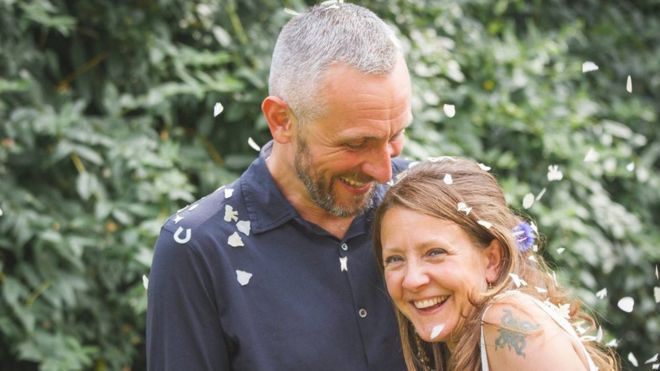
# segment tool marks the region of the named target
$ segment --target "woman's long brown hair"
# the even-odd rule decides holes
[[[466,314],[452,338],[456,343],[454,355],[449,353],[444,343],[429,344],[419,339],[410,321],[396,309],[404,356],[409,371],[444,370],[480,370],[480,330],[482,314],[496,294],[515,288],[542,301],[548,300],[556,305],[570,303],[571,323],[582,319],[595,331],[596,321],[581,309],[580,300],[573,299],[559,288],[540,254],[534,254],[535,259],[528,259],[531,252],[521,253],[517,249],[512,230],[522,220],[507,205],[504,195],[495,178],[473,161],[460,158],[444,158],[438,161],[420,163],[399,176],[398,181],[390,188],[376,212],[374,224],[374,248],[380,267],[383,272],[382,248],[380,233],[384,214],[393,207],[402,207],[434,217],[456,223],[474,240],[475,245],[484,248],[495,238],[503,249],[498,278],[488,291],[470,299],[473,305],[472,311]],[[599,370],[619,370],[618,360],[612,351],[595,342],[583,342],[587,350]],[[517,288],[510,278],[512,272],[527,281],[527,285]],[[459,201],[464,203],[472,209],[468,212],[458,210]],[[446,183],[442,180],[448,173],[453,181]],[[544,288],[548,292],[540,293],[534,287]],[[485,226],[478,221],[487,221],[491,226]],[[400,233],[414,233],[414,231],[400,231]]]

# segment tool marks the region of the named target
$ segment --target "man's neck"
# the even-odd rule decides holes
[[[276,158],[282,155],[273,148],[273,152],[266,160],[267,167],[278,188],[287,200],[303,219],[318,226],[339,239],[343,239],[355,217],[339,217],[329,213],[304,196],[307,191],[303,184],[298,178],[291,167],[287,165],[285,161]]]

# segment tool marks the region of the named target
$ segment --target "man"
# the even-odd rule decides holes
[[[314,7],[292,19],[283,29],[275,46],[269,82],[270,94],[261,105],[273,139],[239,179],[179,211],[166,222],[156,245],[148,293],[147,358],[149,370],[405,370],[392,307],[382,282],[371,247],[370,219],[375,204],[382,198],[385,183],[404,167],[401,162],[390,160],[402,151],[405,127],[411,122],[410,81],[405,61],[391,30],[369,10],[350,4],[338,3]]]

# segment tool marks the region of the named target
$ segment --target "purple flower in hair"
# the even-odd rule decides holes
[[[512,231],[518,248],[520,252],[524,253],[528,251],[534,244],[536,238],[533,229],[529,223],[523,221],[518,224]]]

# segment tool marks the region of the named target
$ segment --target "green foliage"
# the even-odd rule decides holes
[[[278,30],[289,18],[283,7],[300,11],[307,5],[302,1],[211,1],[155,0],[136,2],[109,2],[97,0],[0,0],[0,227],[0,364],[10,369],[72,370],[144,369],[145,293],[142,276],[148,274],[153,244],[166,215],[236,177],[257,154],[246,144],[249,136],[261,145],[270,138],[258,106],[266,94],[270,53]],[[489,164],[504,186],[511,205],[535,219],[548,244],[544,253],[557,269],[557,274],[601,317],[607,340],[618,338],[622,359],[632,350],[643,361],[658,351],[660,326],[652,288],[660,285],[653,272],[660,259],[658,223],[660,210],[659,144],[660,18],[653,1],[604,5],[597,1],[443,1],[402,0],[389,2],[360,1],[385,19],[399,32],[414,80],[414,124],[409,131],[406,155],[416,158],[441,155],[465,155]],[[628,315],[615,306],[624,295],[636,298],[635,310]],[[544,195],[527,211],[520,206],[525,193],[540,194]],[[559,165],[563,180],[549,182],[546,176],[549,165]],[[589,59],[601,67],[597,72],[581,73],[581,64]],[[443,111],[443,104],[456,105],[456,116],[449,118]],[[223,102],[226,111],[214,118],[212,114],[215,102]],[[608,297],[599,301],[593,293],[607,287]],[[583,161],[591,148],[599,156],[594,162]],[[626,76],[632,77],[633,93],[625,92]]]

